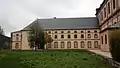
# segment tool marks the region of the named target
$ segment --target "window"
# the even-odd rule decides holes
[[[19,34],[16,34],[16,36],[19,36]]]
[[[57,35],[55,35],[55,39],[57,39]]]
[[[58,42],[54,42],[54,48],[58,48]]]
[[[71,38],[71,35],[68,35],[68,38]]]
[[[95,33],[94,38],[98,38],[98,35],[96,34]]]
[[[77,33],[77,31],[74,31],[74,33]]]
[[[64,31],[61,31],[61,33],[64,33]]]
[[[98,48],[98,41],[95,41],[94,43],[94,47],[97,48]]]
[[[91,38],[91,34],[88,34],[88,38]]]
[[[70,33],[70,31],[67,32]]]
[[[76,40],[74,43],[74,48],[78,48],[78,42]]]
[[[16,41],[19,41],[19,37],[16,37]]]
[[[84,38],[84,35],[82,33],[81,38]]]
[[[90,31],[87,32],[90,33]]]
[[[87,45],[88,43],[88,48],[91,48],[92,43],[90,42],[92,41],[88,41]]]
[[[103,36],[101,36],[101,41],[103,45]]]
[[[81,31],[81,33],[84,33],[84,31]]]
[[[74,35],[74,38],[77,38],[77,35]]]
[[[115,9],[116,5],[116,4],[115,0],[113,0],[113,9]]]
[[[61,35],[61,38],[64,38],[64,35]]]
[[[105,35],[105,44],[107,44],[107,35]]]
[[[101,16],[100,17],[102,22],[103,18],[103,12],[101,12]]]
[[[51,33],[50,30],[49,33]]]
[[[84,48],[84,41],[81,41],[81,48]]]
[[[108,12],[110,15],[110,3],[108,3]]]
[[[106,8],[104,8],[104,16],[106,19]]]
[[[47,48],[51,48],[51,43],[48,43]]]
[[[15,45],[16,50],[17,49],[19,49],[19,44],[17,42]]]
[[[57,33],[57,31],[54,32]]]
[[[97,33],[96,29],[94,32]]]
[[[64,42],[61,42],[61,48],[62,48],[66,47],[64,46]]]
[[[71,48],[71,42],[67,42],[67,48]]]

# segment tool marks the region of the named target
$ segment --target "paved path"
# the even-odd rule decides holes
[[[103,56],[111,58],[113,57],[111,55],[110,52],[104,52],[100,50],[88,50],[90,51]]]

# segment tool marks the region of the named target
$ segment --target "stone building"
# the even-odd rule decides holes
[[[109,36],[110,32],[114,29],[116,29],[116,27],[118,27],[113,25],[118,25],[119,27],[120,21],[120,0],[104,0],[102,4],[101,4],[99,8],[96,9],[97,13],[96,11],[96,16],[99,20],[100,32],[100,36],[101,46],[101,50],[105,51],[109,51]]]
[[[100,6],[100,7],[96,9],[96,17],[92,17],[76,18],[60,18],[42,19],[38,19],[33,22],[29,25],[23,29],[19,31],[16,31],[11,33],[12,41],[12,49],[16,49],[27,50],[31,49],[28,45],[28,41],[27,41],[29,29],[29,27],[37,23],[37,24],[42,26],[45,32],[46,32],[51,36],[54,41],[50,44],[45,45],[46,49],[98,49],[104,51],[109,51],[109,33],[118,26],[115,25],[119,25],[120,17],[120,0],[104,0]]]

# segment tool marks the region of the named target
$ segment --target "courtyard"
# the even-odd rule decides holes
[[[0,68],[109,68],[109,65],[105,63],[101,57],[97,55],[93,54],[92,53],[85,50],[41,50],[39,51],[10,51],[12,52],[8,51],[1,51],[0,54]]]

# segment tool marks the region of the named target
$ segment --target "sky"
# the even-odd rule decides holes
[[[0,0],[0,24],[4,30],[5,31],[5,35],[10,37],[10,33],[16,31],[23,29],[25,27],[30,24],[30,23],[38,18],[51,18],[55,17],[60,18],[66,18],[83,17],[95,17],[96,9],[97,8],[99,7],[103,0]]]

